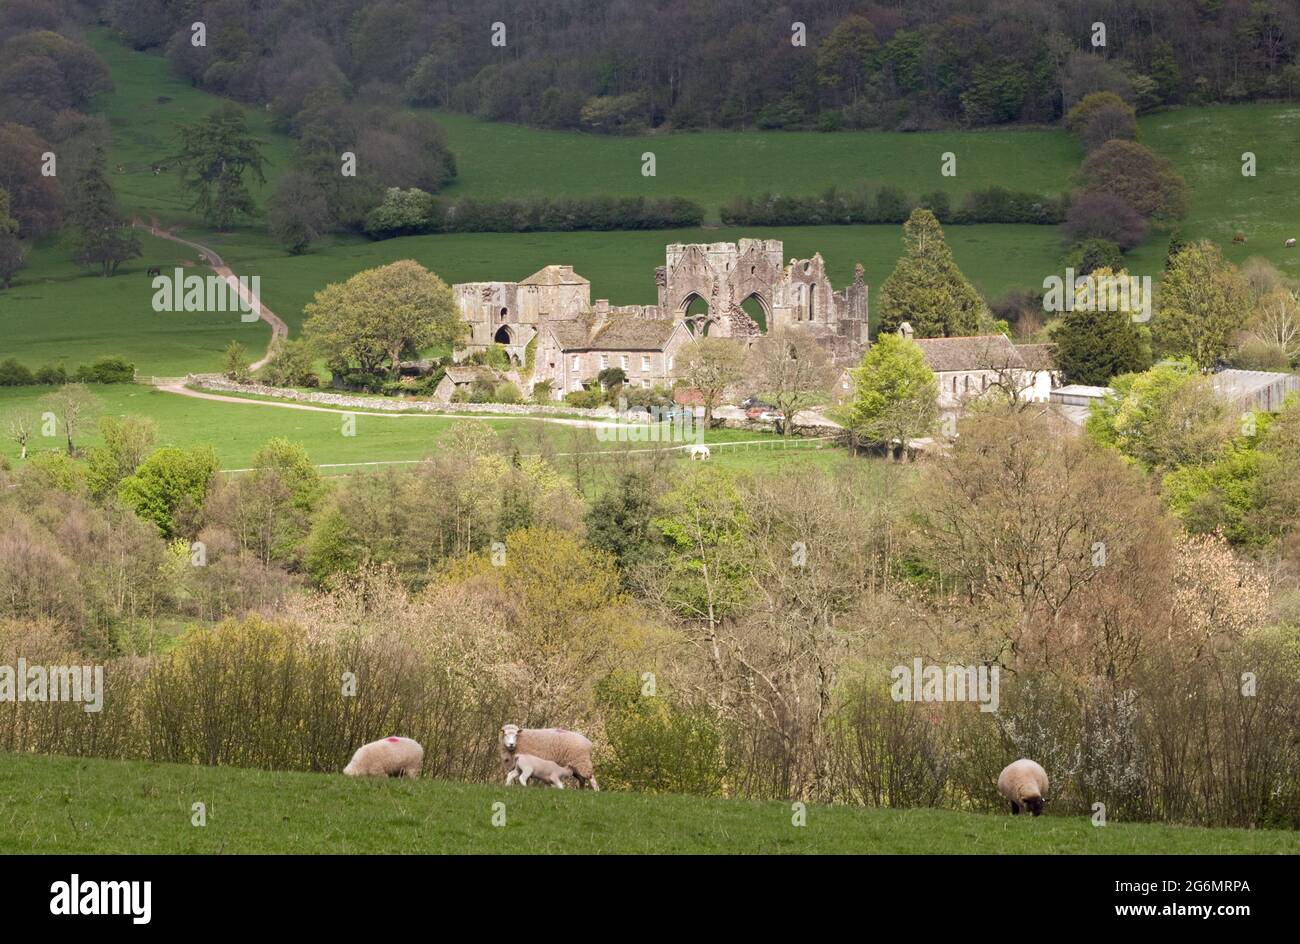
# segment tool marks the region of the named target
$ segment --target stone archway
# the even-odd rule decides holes
[[[760,334],[768,334],[770,319],[770,304],[761,292],[753,291],[744,298],[739,307],[743,312],[757,327]]]
[[[678,312],[679,320],[684,321],[694,337],[698,338],[708,335],[710,326],[714,323],[715,317],[706,299],[696,292],[691,292],[683,299]]]
[[[503,325],[498,328],[493,337],[494,342],[507,347],[513,343],[513,338],[511,330],[508,325]]]

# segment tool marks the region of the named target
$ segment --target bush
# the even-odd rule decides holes
[[[1289,372],[1291,368],[1290,360],[1285,350],[1279,346],[1255,339],[1251,339],[1242,344],[1229,358],[1231,367],[1248,370]]]
[[[510,404],[518,404],[523,402],[522,394],[518,387],[513,383],[508,381],[504,381],[496,386],[493,394],[492,401],[497,403]]]
[[[544,380],[534,383],[531,398],[533,403],[538,404],[546,404],[552,402],[554,389],[552,381],[548,380]]]
[[[35,376],[36,383],[42,385],[62,385],[68,382],[69,377],[65,368],[61,364],[57,365],[45,365],[37,370]]]
[[[0,386],[29,386],[35,383],[35,378],[30,370],[13,358],[9,358],[0,363]]]
[[[1073,269],[1077,276],[1086,275],[1096,270],[1104,268],[1117,272],[1124,267],[1122,252],[1118,246],[1104,239],[1089,239],[1073,246],[1065,256],[1065,265]]]
[[[541,197],[513,200],[490,201],[468,198],[455,202],[416,192],[391,189],[382,205],[371,211],[365,225],[366,234],[377,240],[415,233],[436,233],[640,230],[695,227],[703,222],[705,209],[697,203],[682,197],[657,198],[592,196],[586,197]]]
[[[79,367],[73,376],[76,382],[110,384],[135,382],[135,365],[120,356],[106,356],[96,359],[92,364]]]
[[[564,402],[571,406],[582,408],[596,408],[602,405],[604,397],[599,390],[580,390],[567,393],[564,397]]]
[[[901,223],[918,207],[930,209],[941,222],[1054,224],[1064,219],[1067,202],[1064,197],[1054,198],[1032,193],[1013,192],[997,186],[969,193],[959,209],[953,210],[950,196],[945,191],[932,191],[918,200],[895,186],[883,186],[873,194],[863,185],[846,193],[830,188],[819,196],[796,197],[765,193],[755,197],[735,196],[720,208],[721,221],[728,226],[769,226]]]
[[[702,796],[720,796],[726,773],[721,724],[714,711],[681,703],[669,694],[642,695],[635,675],[621,675],[608,677],[597,686],[596,699],[603,711],[609,754],[601,757],[601,772],[607,786],[645,793],[685,793]]]
[[[277,386],[310,387],[319,387],[320,379],[315,370],[313,353],[309,344],[302,339],[277,341],[271,359],[262,372],[265,379],[270,383]]]
[[[34,372],[11,357],[0,363],[0,386],[60,385],[68,382],[112,384],[135,382],[135,365],[121,356],[103,356],[88,365],[81,365],[70,376],[62,365],[45,365]]]

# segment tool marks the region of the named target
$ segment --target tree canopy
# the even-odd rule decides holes
[[[880,334],[895,333],[902,322],[909,322],[917,336],[922,338],[976,334],[991,318],[983,299],[958,268],[944,239],[943,231],[933,213],[925,208],[913,211],[903,228],[903,253],[893,271],[883,284],[879,294]]]

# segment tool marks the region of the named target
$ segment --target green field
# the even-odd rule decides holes
[[[779,131],[705,132],[620,137],[546,130],[489,122],[453,113],[436,112],[458,161],[459,177],[446,193],[495,199],[554,194],[641,196],[683,196],[701,203],[715,222],[719,206],[734,196],[766,193],[813,195],[833,186],[843,190],[863,182],[894,185],[916,194],[942,189],[958,199],[969,191],[996,185],[1054,196],[1068,187],[1068,176],[1082,154],[1074,139],[1055,129],[1019,129],[1006,131],[909,133],[857,131],[831,133]],[[943,177],[940,166],[947,151],[956,155],[956,177]],[[642,175],[642,160],[647,151],[655,156],[655,176]]]
[[[808,806],[805,826],[794,827],[789,803],[702,799],[684,796],[513,788],[441,781],[355,780],[336,774],[311,774],[30,755],[0,755],[0,853],[122,854],[309,853],[921,853],[1215,854],[1300,852],[1300,837],[1296,833],[1112,823],[1097,829],[1085,818],[982,815],[924,809],[894,810]],[[206,804],[206,826],[191,825],[193,803]],[[505,826],[493,826],[493,803],[504,802]]]
[[[349,411],[309,411],[270,406],[254,401],[241,404],[194,399],[141,385],[93,385],[106,414],[149,416],[159,424],[159,446],[213,445],[225,470],[247,469],[255,452],[270,438],[285,437],[302,444],[314,462],[323,466],[343,465],[323,471],[342,473],[366,470],[364,463],[409,462],[423,459],[436,450],[438,442],[466,418],[414,413],[377,415],[355,410],[355,435],[343,436],[343,418]],[[592,429],[515,417],[482,417],[482,421],[495,430],[502,441],[526,454],[549,450],[564,467],[567,453],[653,448],[655,444],[602,443]],[[753,469],[791,462],[831,463],[848,460],[843,450],[794,446],[788,448],[773,434],[721,429],[707,432],[707,443],[738,443],[715,450],[714,462],[727,467]],[[0,413],[11,407],[40,408],[40,400],[52,387],[0,388]],[[18,465],[18,448],[6,439],[0,443],[0,455]],[[31,450],[62,448],[62,441],[36,439]],[[82,447],[98,444],[98,434],[89,432],[77,441]]]

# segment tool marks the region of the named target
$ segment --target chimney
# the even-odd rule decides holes
[[[910,322],[902,322],[899,327],[898,334],[906,339],[910,340],[913,338],[914,332]]]

